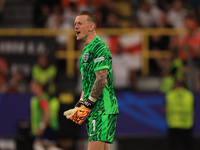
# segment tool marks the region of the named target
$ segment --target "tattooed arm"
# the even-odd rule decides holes
[[[84,102],[80,100],[79,101],[76,105],[74,110],[71,112],[70,116],[68,115],[70,110],[65,112],[64,113],[65,116],[67,116],[67,119],[70,119],[76,123],[81,124],[86,119],[88,115],[91,111],[93,107],[94,107],[96,102],[98,98],[102,92],[107,82],[107,69],[103,69],[95,72],[96,76],[96,79],[93,85],[93,87],[90,94],[89,98],[84,101]],[[83,92],[82,93],[83,95]]]
[[[104,70],[100,70],[95,72],[96,76],[96,79],[93,85],[93,88],[92,88],[90,96],[96,99],[98,99],[98,98],[102,92],[107,82],[107,73],[108,69],[102,69]]]

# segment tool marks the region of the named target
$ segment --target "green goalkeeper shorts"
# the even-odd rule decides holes
[[[88,118],[86,120],[86,124],[87,132],[89,137],[89,141],[102,141],[108,143],[113,143],[116,128],[117,118],[117,114],[112,114],[104,115],[101,113],[98,114],[94,116],[88,116]]]

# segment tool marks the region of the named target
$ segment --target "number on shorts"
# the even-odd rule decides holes
[[[93,125],[93,131],[95,131],[95,127],[96,121],[94,120],[92,121]]]

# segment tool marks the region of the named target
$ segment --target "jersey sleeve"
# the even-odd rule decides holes
[[[97,45],[95,51],[94,51],[95,53],[94,58],[93,62],[94,60],[94,72],[104,69],[108,69],[109,67],[109,59],[111,59],[110,51],[107,45],[103,45],[103,44],[101,45]]]

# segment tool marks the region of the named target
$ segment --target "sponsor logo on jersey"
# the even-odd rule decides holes
[[[89,55],[89,53],[85,53],[83,60],[85,63],[88,59]]]
[[[104,57],[102,57],[94,59],[94,62],[97,62],[105,60],[104,59]]]
[[[96,135],[98,133],[92,133],[94,134],[90,134],[90,136]]]

